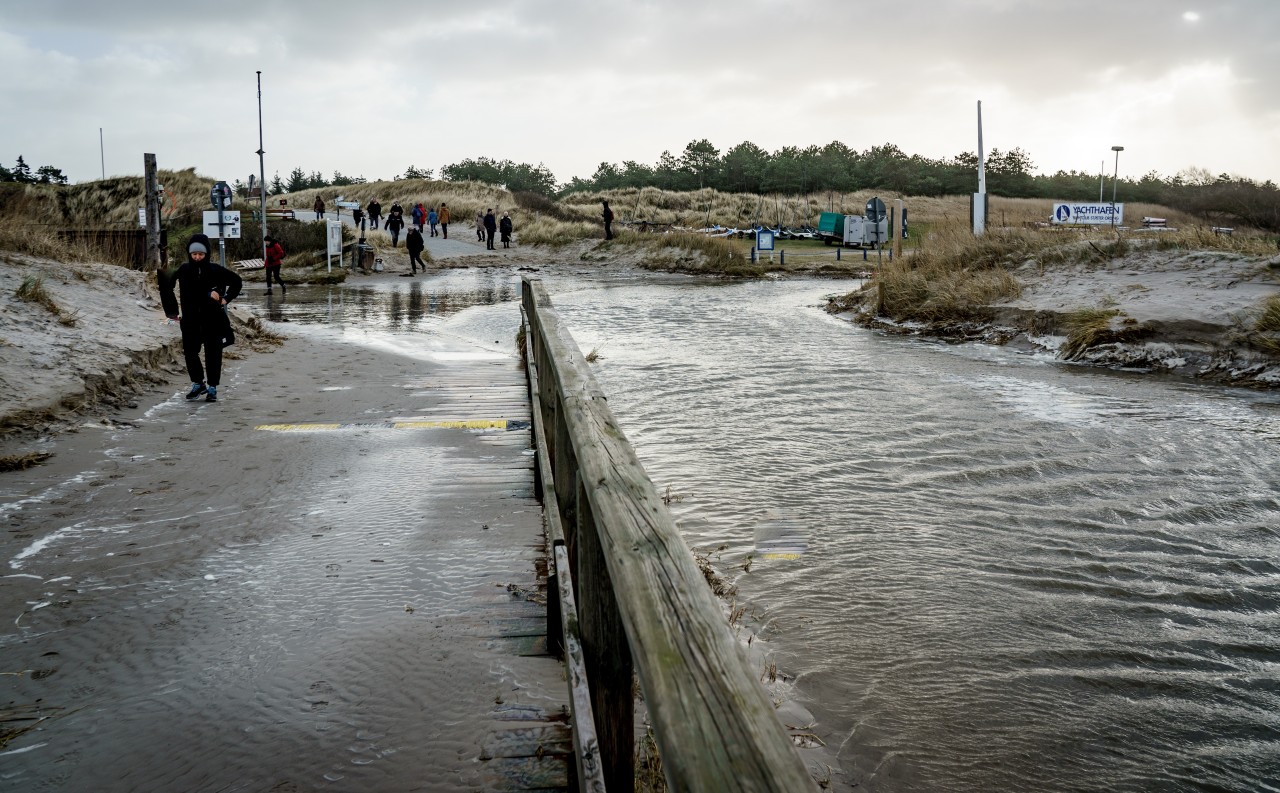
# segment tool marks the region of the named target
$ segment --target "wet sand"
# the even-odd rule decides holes
[[[177,790],[474,790],[515,773],[564,773],[552,756],[542,762],[482,759],[507,727],[540,725],[563,716],[564,684],[559,663],[540,652],[545,610],[538,602],[541,518],[533,493],[527,430],[389,429],[277,432],[255,430],[259,424],[496,418],[527,420],[518,361],[512,355],[433,349],[414,358],[354,345],[332,336],[297,333],[276,351],[229,362],[217,404],[184,401],[185,376],[143,391],[135,407],[55,438],[49,464],[0,479],[0,542],[7,568],[0,574],[5,732],[30,728],[0,748],[0,787],[16,790],[172,791]]]

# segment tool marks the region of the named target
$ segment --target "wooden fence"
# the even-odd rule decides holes
[[[119,262],[138,270],[146,269],[147,242],[145,229],[73,229],[58,229],[57,236],[72,245],[94,248],[110,261]],[[167,231],[162,229],[160,244],[162,263],[167,261]]]
[[[537,451],[536,481],[547,518],[550,549],[548,634],[551,644],[559,643],[568,669],[579,790],[620,792],[633,790],[635,749],[633,675],[637,676],[670,790],[695,792],[768,791],[791,793],[817,790],[728,625],[721,606],[696,565],[660,497],[615,420],[577,345],[560,321],[540,280],[525,278],[522,293],[526,349]]]

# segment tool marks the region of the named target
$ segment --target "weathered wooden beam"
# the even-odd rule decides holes
[[[626,639],[619,651],[633,657],[670,788],[683,791],[812,791],[817,790],[724,618],[719,604],[705,583],[663,503],[614,418],[577,345],[556,316],[544,287],[537,280],[524,280],[524,306],[536,319],[542,388],[556,391],[556,479],[562,503],[574,502],[574,519],[565,514],[566,528],[579,527],[577,559],[571,546],[568,550],[577,570],[576,592],[581,603],[598,583],[616,595],[616,607]],[[594,571],[584,580],[594,555],[601,555],[607,576]],[[589,652],[587,673],[597,686],[597,672]],[[577,480],[573,499],[566,498],[567,483]],[[596,540],[588,550],[588,530]],[[597,712],[599,724],[609,723]]]

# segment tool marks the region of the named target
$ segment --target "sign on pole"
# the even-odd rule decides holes
[[[138,210],[139,226],[145,228],[147,224],[146,221],[146,211],[145,207],[140,207]]]
[[[215,211],[203,211],[203,233],[212,239],[236,239],[241,238],[240,211],[229,211],[225,210],[221,212]],[[219,228],[219,217],[220,213],[222,217],[222,228]]]
[[[331,255],[340,255],[342,246],[342,223],[338,221],[329,221],[327,231],[328,253]]]
[[[332,257],[337,254],[341,265],[342,241],[342,228],[343,224],[339,221],[327,221],[327,271],[332,272]]]
[[[1054,203],[1051,221],[1054,225],[1122,225],[1124,204],[1120,203],[1113,204],[1107,203]]]

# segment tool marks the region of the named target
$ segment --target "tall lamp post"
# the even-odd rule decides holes
[[[262,122],[261,83],[261,71],[256,71],[257,79],[258,119],[260,143],[257,153],[260,161],[259,187],[260,197],[260,207],[261,247],[263,261],[266,262],[266,242],[267,230],[266,203],[266,192]]]
[[[1119,153],[1124,150],[1124,146],[1112,146],[1112,151],[1115,152],[1115,171],[1113,175],[1113,195],[1111,205],[1111,224],[1114,230],[1116,223],[1116,187],[1118,179],[1118,163]]]

